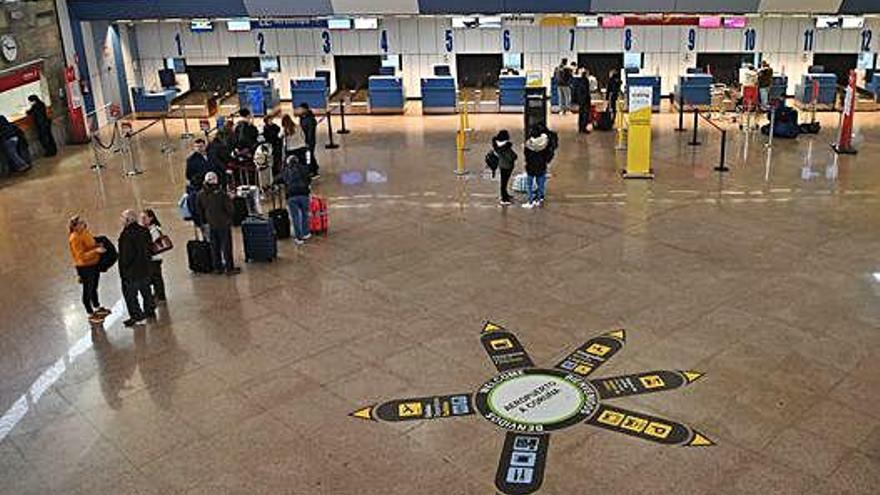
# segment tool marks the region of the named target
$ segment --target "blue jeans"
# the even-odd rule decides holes
[[[527,182],[527,190],[529,201],[532,202],[544,199],[545,186],[546,180],[546,173],[538,175],[528,175]]]
[[[295,239],[303,239],[306,235],[310,233],[309,222],[309,196],[292,196],[288,198],[288,206],[294,230]]]
[[[759,91],[760,102],[763,107],[768,107],[770,103],[770,98],[769,96],[770,90],[769,86],[764,88],[760,88]]]
[[[21,155],[18,150],[19,142],[19,137],[12,137],[3,141],[3,149],[11,168],[14,171],[22,171],[30,166],[26,158]]]

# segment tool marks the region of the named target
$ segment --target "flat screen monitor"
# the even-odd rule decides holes
[[[843,17],[841,20],[841,27],[844,29],[862,29],[864,26],[864,17]]]
[[[165,68],[173,71],[177,74],[182,74],[186,72],[186,68],[185,59],[181,58],[176,58],[170,57],[165,59]]]
[[[354,29],[360,29],[373,30],[378,29],[378,19],[376,18],[358,17],[354,19]]]
[[[176,86],[176,79],[175,74],[173,69],[169,69],[165,68],[158,71],[160,83],[163,88],[170,88]]]
[[[335,30],[347,30],[352,28],[352,20],[347,18],[332,18],[327,20],[328,29]]]
[[[276,73],[281,71],[279,57],[275,56],[261,56],[260,59],[260,71],[269,73],[274,72]]]
[[[625,25],[625,18],[622,16],[606,16],[602,18],[601,23],[603,28],[623,28]]]
[[[745,28],[747,24],[747,18],[743,16],[739,16],[735,17],[725,17],[723,20],[724,28],[729,28],[736,29]]]
[[[213,31],[213,24],[210,20],[200,19],[193,19],[190,24],[190,28],[192,32],[209,32]]]
[[[720,28],[722,25],[722,18],[718,16],[711,16],[707,17],[705,16],[699,18],[699,28]]]
[[[382,56],[381,63],[381,67],[388,67],[396,69],[401,69],[401,56],[398,54],[387,54]]]
[[[599,27],[599,20],[598,16],[578,16],[576,19],[576,27],[583,28],[594,28]]]
[[[504,52],[503,55],[503,68],[510,68],[519,70],[523,68],[523,53],[518,53]]]
[[[634,69],[637,71],[642,68],[642,64],[643,54],[638,52],[625,52],[624,55],[623,65],[625,69],[630,70]]]
[[[235,19],[227,21],[227,30],[231,32],[241,32],[250,31],[251,25],[249,19]]]
[[[821,16],[816,18],[816,27],[819,29],[832,29],[841,27],[841,18],[839,17]]]
[[[871,71],[875,68],[875,63],[876,55],[872,52],[860,52],[857,64],[857,68],[862,70]]]
[[[443,76],[447,77],[451,75],[450,65],[434,65],[433,71],[435,76]]]

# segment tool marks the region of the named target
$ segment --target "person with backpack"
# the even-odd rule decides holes
[[[233,253],[232,229],[234,208],[230,194],[220,187],[217,175],[213,172],[209,172],[205,178],[205,186],[197,198],[197,208],[201,217],[208,226],[214,269],[215,274],[237,275],[241,270],[235,267]]]
[[[579,78],[580,82],[574,95],[574,99],[578,106],[578,133],[590,133],[589,129],[592,107],[592,103],[590,87],[589,70],[583,69]]]
[[[508,191],[508,184],[513,172],[515,168],[515,163],[518,157],[513,148],[509,133],[506,129],[499,131],[492,141],[492,146],[493,152],[498,158],[498,168],[500,171],[500,204],[503,206],[508,206],[512,204],[512,199]]]
[[[316,146],[316,136],[318,123],[314,114],[307,103],[301,103],[297,109],[296,114],[299,118],[299,122],[304,138],[306,146],[309,152],[308,161],[303,163],[308,167],[313,180],[320,177],[318,164],[316,158],[315,152]]]
[[[154,301],[150,289],[150,282],[152,269],[151,262],[152,254],[151,250],[152,240],[148,229],[139,224],[137,214],[132,210],[125,210],[122,214],[123,229],[118,239],[119,263],[119,272],[122,284],[122,291],[129,317],[123,324],[126,328],[143,324],[147,318],[156,318]],[[143,306],[138,299],[139,294],[143,301]]]
[[[618,69],[612,69],[609,73],[609,79],[607,87],[607,93],[609,104],[608,110],[611,114],[612,118],[616,115],[617,109],[617,102],[620,96],[622,81]]]
[[[111,312],[100,304],[98,288],[101,274],[99,267],[101,257],[106,251],[95,239],[89,230],[86,222],[80,216],[72,216],[68,222],[68,228],[69,234],[68,243],[80,284],[82,285],[82,303],[86,310],[89,322],[95,324],[101,323]]]
[[[770,109],[770,92],[773,82],[773,70],[767,61],[763,60],[757,74],[760,102],[763,109]]]
[[[245,153],[252,155],[258,143],[259,131],[253,123],[253,118],[249,109],[240,109],[241,120],[235,125],[235,136],[236,150]]]
[[[560,64],[556,69],[554,75],[556,81],[557,89],[559,110],[561,114],[567,113],[570,109],[572,93],[571,90],[572,72],[568,65],[568,60],[563,58]]]
[[[528,201],[521,206],[528,209],[543,205],[547,168],[550,158],[550,148],[551,140],[547,133],[539,126],[535,126],[529,131],[529,136],[524,145],[524,150],[526,165],[526,172],[528,176],[527,185],[527,191]]]
[[[57,146],[52,134],[51,123],[51,119],[48,114],[48,109],[44,102],[36,95],[33,94],[28,96],[28,100],[31,104],[31,108],[27,110],[27,114],[32,118],[36,129],[38,138],[40,142],[46,157],[51,157],[57,155]]]
[[[311,237],[309,221],[310,196],[311,192],[310,186],[312,179],[308,167],[295,156],[288,157],[285,165],[280,174],[275,180],[275,184],[285,184],[286,196],[289,211],[294,230],[294,244],[301,245]]]
[[[164,235],[161,229],[161,225],[154,210],[150,209],[144,209],[140,215],[140,224],[149,230],[153,248],[151,261],[150,286],[154,299],[156,303],[164,303],[166,299],[165,286],[162,271],[162,254],[155,251],[156,244]]]

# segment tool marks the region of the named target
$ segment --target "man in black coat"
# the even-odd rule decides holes
[[[118,239],[118,263],[120,276],[122,283],[122,292],[130,318],[123,323],[127,327],[143,324],[146,318],[156,318],[155,307],[150,287],[150,279],[152,272],[152,240],[149,230],[139,224],[137,213],[132,210],[126,210],[121,214],[124,227]],[[138,298],[139,293],[143,300],[143,309]]]
[[[30,95],[27,100],[31,103],[31,107],[27,112],[32,118],[37,132],[38,138],[43,148],[45,156],[50,157],[57,155],[57,146],[51,131],[51,120],[48,114],[47,105],[36,95]]]
[[[236,150],[241,153],[248,153],[252,155],[258,143],[259,131],[253,123],[253,118],[249,109],[241,109],[239,113],[242,119],[236,124],[234,133],[235,133]]]
[[[225,272],[228,276],[240,273],[240,269],[235,266],[234,262],[231,230],[233,225],[233,214],[234,210],[233,201],[229,194],[220,187],[217,175],[210,171],[205,178],[205,186],[197,197],[197,209],[200,216],[208,226],[213,261],[215,273],[220,274]]]
[[[319,167],[317,163],[315,152],[316,144],[316,136],[318,123],[314,114],[307,103],[301,103],[296,112],[299,118],[300,125],[303,131],[305,141],[309,154],[307,163],[310,169],[313,178],[319,178]]]
[[[574,94],[574,99],[578,106],[578,133],[589,133],[588,126],[590,122],[591,108],[592,106],[590,90],[589,72],[585,68],[578,79],[579,84],[576,86],[576,90]]]

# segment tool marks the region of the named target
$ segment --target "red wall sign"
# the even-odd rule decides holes
[[[6,91],[12,89],[28,84],[32,83],[39,80],[41,75],[41,64],[38,63],[30,66],[0,74],[0,92]]]

